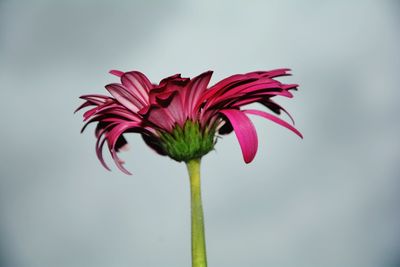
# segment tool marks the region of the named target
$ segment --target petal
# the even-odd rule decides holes
[[[185,109],[190,117],[191,118],[193,118],[193,114],[200,99],[200,98],[206,90],[209,82],[211,78],[213,72],[212,71],[208,71],[199,75],[191,80],[188,85],[185,89],[186,93],[187,94],[182,96],[184,96],[184,101]]]
[[[175,120],[168,109],[156,107],[152,107],[150,111],[148,113],[148,121],[152,123],[158,127],[166,131],[171,132],[176,121]]]
[[[169,105],[164,109],[167,109],[176,123],[178,123],[179,126],[183,127],[186,120],[187,120],[187,116],[188,114],[184,108],[184,104],[182,103],[182,99],[180,95],[180,92],[176,93],[178,94],[174,94],[174,96],[172,100]]]
[[[122,84],[136,96],[143,103],[148,103],[149,96],[148,95],[149,90],[150,92],[151,84],[145,75],[139,72],[133,71],[132,72],[128,72],[124,74],[121,78],[121,80]]]
[[[132,173],[130,172],[124,167],[123,166],[124,161],[120,159],[117,155],[116,151],[114,150],[110,151],[111,153],[111,155],[117,167],[124,173],[128,175],[132,175]]]
[[[104,104],[108,101],[112,100],[112,98],[108,96],[100,95],[96,95],[92,94],[94,95],[83,95],[78,98],[80,98],[86,100],[86,101],[77,108],[74,112],[75,113],[80,110],[86,107],[93,105],[100,105]]]
[[[118,143],[121,139],[123,133],[130,129],[141,129],[141,127],[139,123],[133,122],[128,122],[124,123],[121,123],[112,128],[106,135],[109,150],[115,163],[120,170],[125,173],[130,175],[131,173],[123,167],[123,161],[118,157],[117,152],[118,148],[117,147]]]
[[[99,160],[104,167],[105,168],[110,171],[112,171],[111,170],[106,163],[103,156],[103,149],[106,139],[107,141],[106,134],[109,130],[111,128],[115,126],[115,124],[108,124],[107,126],[99,128],[98,131],[98,132],[96,132],[97,141],[96,142],[96,154]],[[96,130],[97,131],[97,127]]]
[[[243,110],[243,112],[250,114],[257,115],[263,117],[276,123],[290,130],[300,137],[303,138],[302,134],[295,128],[293,126],[279,118],[273,115],[262,111],[250,109],[251,110]]]
[[[258,141],[256,132],[255,128],[253,124],[250,120],[242,111],[229,109],[219,111],[224,115],[225,115],[231,124],[239,142],[242,152],[245,163],[250,163],[254,158],[256,154],[258,146]]]
[[[251,74],[256,73],[261,76],[264,77],[272,78],[281,76],[285,76],[292,75],[288,72],[292,70],[288,68],[280,68],[282,69],[277,69],[268,71],[252,72],[247,74],[247,75]]]
[[[221,94],[221,91],[223,91],[230,85],[239,83],[246,79],[245,75],[240,74],[236,74],[226,78],[220,81],[214,85],[204,92],[204,93],[201,97],[200,102],[199,100],[198,107],[204,101],[209,98],[211,99]]]
[[[295,123],[294,119],[289,112],[280,105],[270,99],[263,99],[259,101],[257,101],[268,108],[278,115],[281,114],[281,110],[289,117],[293,125],[295,125]]]
[[[103,149],[106,139],[105,137],[97,139],[96,144],[96,154],[103,167],[109,171],[111,171],[111,170],[106,163],[103,156]]]
[[[88,101],[86,101],[80,105],[77,109],[75,109],[74,113],[75,113],[82,109],[86,107],[94,105],[90,102]]]
[[[105,87],[116,100],[124,106],[132,111],[136,113],[136,112],[144,106],[142,102],[139,100],[130,92],[123,86],[119,84],[110,84],[105,86]]]
[[[124,73],[124,72],[117,70],[110,70],[109,73],[114,75],[118,77],[121,77]]]
[[[251,73],[253,74],[244,76],[250,76],[245,79],[241,79],[239,84],[238,82],[230,84],[224,88],[219,89],[214,86],[204,95],[208,95],[207,103],[205,106],[206,109],[212,107],[219,106],[219,108],[231,108],[234,103],[241,100],[245,98],[257,96],[264,96],[271,97],[279,95],[287,97],[292,97],[291,93],[284,89],[286,85],[267,77],[263,77],[258,74]],[[216,92],[212,95],[208,94],[212,89]]]

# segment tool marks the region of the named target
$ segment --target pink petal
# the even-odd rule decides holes
[[[103,166],[105,168],[110,171],[112,171],[111,170],[106,163],[103,156],[103,148],[106,140],[107,140],[106,138],[101,136],[105,131],[103,130],[100,134],[100,135],[96,142],[96,154],[99,160]]]
[[[124,106],[132,111],[136,113],[136,112],[144,106],[144,103],[143,103],[139,100],[123,86],[119,84],[110,84],[105,86],[105,87],[116,100]]]
[[[258,102],[270,109],[274,111],[274,109],[277,110],[277,114],[280,114],[281,109],[290,119],[293,125],[295,125],[295,123],[294,119],[288,111],[280,105],[273,101],[274,100],[268,99],[266,100],[262,99],[262,100]]]
[[[112,150],[111,153],[111,155],[117,167],[124,173],[128,175],[132,175],[131,171],[130,173],[124,166],[123,167],[124,161],[117,156],[117,152],[114,150]]]
[[[85,121],[95,114],[97,111],[99,107],[97,106],[93,108],[89,110],[88,110],[83,114],[84,120]]]
[[[303,138],[302,134],[295,128],[293,126],[279,118],[273,115],[262,111],[256,110],[250,109],[252,110],[243,110],[243,112],[250,114],[257,115],[263,117],[276,123],[290,130],[300,137]]]
[[[256,154],[258,146],[258,141],[256,132],[255,128],[253,124],[250,120],[242,111],[229,109],[219,111],[227,117],[231,124],[233,128],[238,140],[241,147],[242,152],[245,163],[250,163],[254,158]]]
[[[262,77],[275,78],[273,77],[283,76],[292,75],[288,72],[292,69],[286,68],[280,68],[282,69],[278,69],[267,71],[263,71],[259,72],[259,76],[260,74]]]
[[[91,105],[100,105],[104,104],[108,101],[112,100],[113,99],[108,96],[100,95],[83,95],[79,97],[87,101],[85,102],[77,108],[74,112],[75,113],[80,110]]]
[[[90,106],[95,104],[90,103],[92,102],[86,101],[80,105],[74,112],[75,113],[84,108]]]
[[[114,75],[120,77],[124,74],[124,72],[117,70],[110,70],[109,73]]]
[[[142,73],[138,71],[133,71],[128,73],[134,73],[136,77],[140,82],[142,86],[146,89],[147,92],[149,92],[154,86],[147,77],[147,76]]]
[[[133,72],[128,72],[126,73],[121,77],[121,81],[124,86],[128,89],[143,103],[148,103],[149,96],[148,95],[149,90],[150,92],[151,85],[147,78],[147,77],[140,73],[135,71],[131,71]]]
[[[139,123],[133,122],[127,122],[123,124],[122,123],[117,125],[110,130],[106,135],[109,150],[115,163],[120,170],[127,174],[131,174],[130,172],[126,170],[123,166],[123,161],[118,157],[117,152],[117,147],[116,149],[117,142],[124,132],[130,129],[138,128],[140,129],[141,127]]]

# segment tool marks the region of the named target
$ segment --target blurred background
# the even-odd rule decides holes
[[[277,99],[295,118],[297,127],[305,136],[303,141],[284,128],[261,119],[254,119],[260,141],[258,153],[254,162],[246,166],[234,134],[219,140],[216,150],[203,158],[202,180],[209,266],[350,267],[400,267],[400,143],[399,139],[400,59],[400,1],[374,1],[178,1],[13,1],[1,0],[0,5],[0,94],[1,98],[0,159],[0,267],[123,267],[190,266],[190,226],[189,185],[185,166],[155,154],[135,135],[127,136],[132,150],[121,154],[133,176],[127,176],[118,171],[106,153],[112,172],[103,169],[95,156],[93,126],[81,136],[82,113],[73,115],[73,111],[81,102],[77,97],[89,93],[106,93],[104,85],[119,80],[107,73],[110,69],[141,70],[154,82],[175,73],[191,77],[209,69],[215,70],[211,84],[231,74],[285,67],[291,67],[294,75],[281,81],[301,84],[293,99]]]

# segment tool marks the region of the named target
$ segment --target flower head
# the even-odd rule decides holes
[[[284,84],[274,79],[279,76],[289,75],[289,69],[279,69],[270,71],[259,71],[233,75],[222,80],[209,88],[208,85],[212,75],[212,71],[207,71],[192,79],[182,78],[179,73],[161,80],[159,84],[152,84],[145,75],[137,71],[124,72],[113,70],[109,72],[119,77],[122,82],[109,84],[105,86],[111,96],[93,94],[80,96],[86,101],[76,111],[88,107],[92,107],[83,114],[85,123],[82,132],[89,123],[97,122],[95,133],[97,139],[96,146],[96,152],[99,159],[105,168],[109,169],[103,158],[102,151],[106,141],[111,155],[119,169],[128,174],[117,154],[128,144],[122,134],[133,132],[141,135],[146,144],[162,155],[167,155],[175,160],[187,162],[192,159],[199,158],[211,151],[214,147],[217,134],[227,134],[234,131],[239,142],[245,163],[249,163],[253,160],[257,152],[258,142],[256,131],[248,115],[257,115],[286,127],[302,138],[302,134],[290,124],[270,113],[254,109],[242,109],[246,104],[259,103],[275,114],[285,112],[294,123],[289,113],[282,107],[271,99],[276,96],[292,97],[290,90],[298,89],[296,84]]]

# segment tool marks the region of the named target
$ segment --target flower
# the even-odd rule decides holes
[[[125,173],[130,174],[123,166],[123,161],[119,159],[117,153],[128,145],[122,134],[133,132],[141,135],[146,144],[162,155],[166,155],[177,161],[186,161],[199,158],[214,149],[217,134],[227,134],[234,131],[240,145],[244,160],[247,164],[254,159],[258,146],[258,141],[256,131],[248,115],[257,115],[281,125],[301,137],[301,133],[290,124],[274,115],[257,109],[242,109],[246,104],[259,103],[275,114],[286,113],[294,124],[292,117],[285,109],[271,99],[276,96],[293,97],[290,91],[297,89],[298,84],[283,84],[274,78],[289,75],[289,69],[277,69],[270,71],[257,71],[244,74],[237,74],[226,78],[207,88],[212,75],[212,71],[205,72],[192,79],[182,77],[178,74],[162,79],[158,85],[152,84],[146,76],[138,71],[125,72],[113,70],[109,73],[120,77],[121,83],[114,83],[104,86],[112,96],[94,94],[81,96],[85,101],[76,111],[91,106],[83,115],[85,123],[82,132],[89,123],[97,122],[95,133],[97,139],[96,146],[96,153],[103,166],[109,170],[103,158],[103,147],[106,141],[113,159],[120,170]]]

